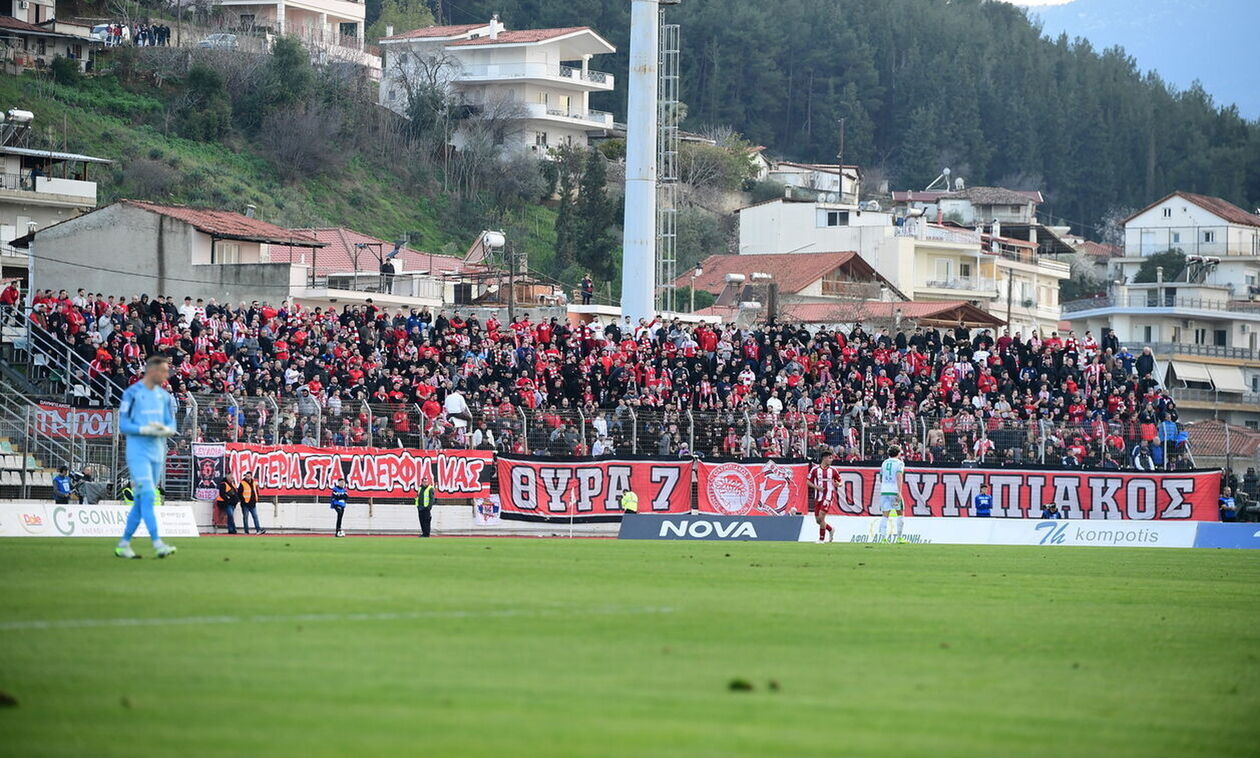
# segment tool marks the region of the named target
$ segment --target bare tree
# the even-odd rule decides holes
[[[339,143],[342,118],[340,111],[316,102],[283,107],[269,115],[264,121],[259,136],[259,144],[271,159],[278,173],[288,180],[314,175],[340,167],[344,161],[344,151]]]

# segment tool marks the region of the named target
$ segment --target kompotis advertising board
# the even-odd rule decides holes
[[[985,483],[991,487],[993,518],[1038,518],[1043,505],[1055,504],[1065,519],[1217,520],[1220,482],[1220,470],[1203,470],[1164,472],[1135,472],[1032,469],[964,469],[911,466],[906,467],[902,494],[905,516],[974,516],[974,501]],[[839,512],[848,515],[880,515],[877,467],[842,466],[840,475],[843,491]]]
[[[268,446],[229,442],[227,449],[230,471],[238,478],[246,472],[253,472],[261,497],[327,497],[335,479],[342,478],[351,497],[414,498],[421,482],[432,481],[438,497],[473,497],[487,495],[490,489],[482,480],[482,471],[493,462],[493,454],[485,451],[451,450],[430,451],[374,448],[320,448],[294,445]]]
[[[503,513],[542,517],[577,518],[622,515],[621,497],[627,490],[637,494],[639,513],[684,513],[690,511],[692,461],[591,458],[567,458],[553,459],[506,455],[499,455],[497,463],[500,499]]]
[[[783,515],[808,512],[808,493],[807,480],[809,464],[803,461],[778,462],[773,460],[726,462],[703,461],[697,461],[698,489],[698,509],[702,512],[726,515]]]

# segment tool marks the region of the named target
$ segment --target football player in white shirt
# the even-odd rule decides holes
[[[881,496],[881,519],[879,527],[879,542],[888,541],[887,535],[890,516],[896,516],[896,542],[904,541],[902,537],[904,520],[902,514],[902,497],[901,493],[905,467],[900,446],[894,444],[889,447],[887,459],[882,463],[879,474],[879,485]]]

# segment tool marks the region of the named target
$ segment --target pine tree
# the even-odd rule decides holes
[[[615,223],[615,208],[608,196],[606,188],[607,178],[605,159],[598,150],[589,150],[586,156],[575,211],[576,228],[580,234],[575,244],[576,262],[600,278],[607,279],[614,271],[613,256],[617,243],[613,230]]]

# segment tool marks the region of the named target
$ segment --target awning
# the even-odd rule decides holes
[[[1248,390],[1242,370],[1236,366],[1208,365],[1207,367],[1216,390],[1224,392],[1246,393]]]
[[[1189,381],[1207,383],[1212,383],[1213,379],[1205,364],[1182,361],[1174,361],[1172,364],[1176,377],[1183,382]]]
[[[56,160],[79,161],[91,163],[110,164],[113,160],[87,155],[39,149],[4,146],[0,148],[0,154],[4,154],[40,158],[48,160]]]

